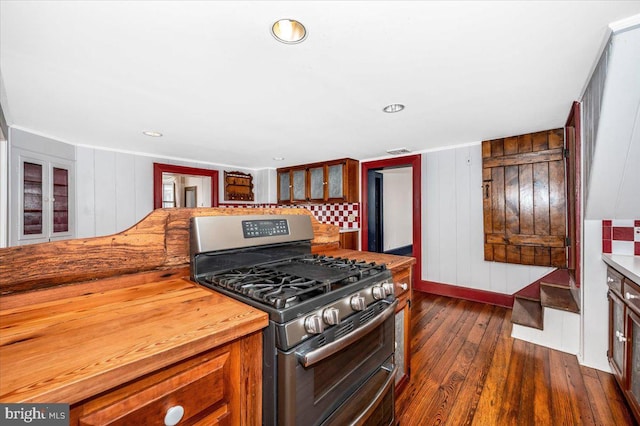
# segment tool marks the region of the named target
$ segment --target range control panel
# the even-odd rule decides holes
[[[289,229],[287,219],[261,219],[257,220],[242,220],[242,226],[244,238],[249,238],[264,237],[285,235],[289,235]]]

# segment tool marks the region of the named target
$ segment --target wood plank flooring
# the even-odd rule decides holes
[[[411,381],[396,400],[396,412],[401,426],[426,425],[616,425],[635,425],[630,411],[612,375],[579,365],[575,356],[511,338],[510,310],[501,307],[415,292],[412,308],[412,338]]]

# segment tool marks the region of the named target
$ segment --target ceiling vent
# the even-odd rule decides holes
[[[395,148],[397,149],[392,149],[385,151],[388,153],[392,155],[399,155],[406,154],[411,152],[409,149],[405,148]]]

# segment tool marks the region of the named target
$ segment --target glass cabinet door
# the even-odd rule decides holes
[[[53,233],[68,232],[69,230],[69,172],[66,168],[53,167],[53,195],[52,199],[53,211]]]
[[[640,317],[634,313],[630,312],[627,318],[628,320],[628,334],[630,338],[628,341],[630,345],[629,350],[628,367],[629,385],[630,391],[636,404],[640,403]]]
[[[309,169],[310,191],[310,200],[319,201],[323,201],[325,198],[325,190],[326,186],[324,166],[317,166]]]
[[[22,226],[22,235],[27,235],[31,236],[42,235],[44,232],[43,226],[45,213],[43,204],[45,187],[44,186],[44,174],[43,165],[27,161],[22,162],[23,180],[23,187]]]
[[[278,173],[279,191],[279,201],[290,201],[290,175],[289,171],[285,171],[287,172],[282,172]]]
[[[331,199],[340,198],[344,198],[343,173],[344,167],[344,163],[332,165],[328,165],[328,198]]]
[[[609,291],[610,325],[611,323],[610,334],[610,345],[609,349],[612,362],[612,366],[614,369],[614,373],[621,378],[624,377],[624,357],[626,333],[625,326],[625,322],[624,305],[620,298],[613,293]]]
[[[293,182],[292,201],[306,201],[306,169],[298,169],[291,172]]]
[[[11,160],[17,165],[12,170],[11,179],[14,183],[10,195],[10,216],[9,227],[10,245],[18,245],[31,244],[73,238],[75,231],[75,199],[74,178],[75,168],[74,161],[52,157],[15,148],[12,153]]]

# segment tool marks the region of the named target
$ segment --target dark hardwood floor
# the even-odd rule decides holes
[[[629,425],[636,424],[612,375],[579,365],[575,356],[511,338],[510,310],[501,307],[415,292],[412,308],[412,341],[411,380],[396,401],[396,411],[400,426],[422,425]]]

